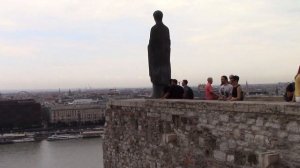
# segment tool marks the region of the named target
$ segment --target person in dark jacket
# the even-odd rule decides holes
[[[234,101],[242,101],[244,97],[243,93],[242,88],[239,84],[238,81],[239,83],[239,76],[234,75],[232,79],[232,82],[231,83],[233,87],[232,92],[232,98],[229,100]]]
[[[194,96],[193,91],[188,85],[187,86],[188,82],[187,80],[183,80],[182,83],[183,88],[184,90],[183,99],[194,99]]]
[[[293,101],[294,94],[295,88],[295,82],[291,82],[293,83],[289,83],[286,88],[286,90],[284,96],[285,101],[286,101],[288,102]]]
[[[165,94],[162,98],[171,99],[181,99],[183,98],[184,90],[181,86],[178,85],[178,81],[175,79],[170,80],[172,81],[170,86]]]

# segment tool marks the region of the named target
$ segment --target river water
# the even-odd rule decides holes
[[[45,140],[40,142],[34,142],[14,144],[10,144],[0,145],[0,168],[103,168],[103,161],[102,138],[95,138],[93,139],[79,139],[60,141],[52,141],[50,142]]]

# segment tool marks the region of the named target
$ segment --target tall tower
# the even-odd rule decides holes
[[[249,94],[248,82],[246,80],[246,91],[245,89],[246,95],[250,95]]]

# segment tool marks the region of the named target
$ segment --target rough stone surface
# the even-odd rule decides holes
[[[214,151],[214,155],[213,153],[215,159],[218,161],[226,161],[226,153],[225,153],[221,151]]]
[[[134,168],[251,168],[259,168],[265,166],[288,168],[300,167],[300,105],[295,103],[275,102],[234,102],[212,101],[184,100],[167,100],[138,99],[134,100],[113,100],[107,104],[106,119],[106,130],[103,148],[104,152],[104,162],[105,168],[117,168],[121,167]]]

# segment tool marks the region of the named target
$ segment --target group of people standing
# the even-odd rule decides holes
[[[207,79],[207,83],[205,87],[205,99],[208,100],[222,100],[227,101],[225,100],[234,101],[242,101],[244,98],[244,93],[243,93],[241,85],[239,85],[239,76],[235,75],[230,75],[229,77],[229,81],[227,76],[223,75],[222,77],[221,75],[221,85],[218,93],[215,93],[212,86],[213,80],[212,76]]]
[[[221,75],[221,85],[219,89],[218,93],[215,93],[213,88],[212,86],[213,80],[212,76],[207,79],[207,83],[205,87],[205,99],[208,100],[224,100],[224,101],[228,100],[233,101],[242,101],[244,97],[244,92],[243,94],[242,88],[239,84],[239,76],[235,75],[230,75],[229,77],[229,81],[227,76],[223,75],[222,77]],[[169,86],[165,87],[164,92],[162,98],[165,99],[194,99],[194,95],[193,91],[188,85],[188,81],[183,79],[181,83],[182,87],[178,84],[179,82],[175,79],[170,79],[170,81]]]
[[[152,98],[158,98],[179,99],[183,98],[190,99],[194,98],[193,92],[191,88],[187,86],[187,80],[183,80],[182,87],[177,84],[178,83],[176,79],[171,79],[169,86],[168,84],[171,77],[171,66],[170,59],[171,43],[169,31],[168,27],[162,22],[163,17],[163,13],[158,10],[153,13],[153,17],[155,21],[155,25],[151,28],[148,49],[148,53],[149,73],[150,79],[153,85]],[[219,100],[242,101],[244,97],[242,88],[239,84],[239,76],[235,75],[230,75],[228,80],[227,76],[221,76],[221,86],[218,93],[214,93],[212,86],[213,80],[211,77],[207,79],[207,83],[205,87],[205,98],[208,100]],[[292,101],[300,102],[300,66],[298,72],[295,78],[295,82],[292,89],[286,90],[292,93],[287,93],[286,100],[289,101],[294,100]]]
[[[175,79],[170,79],[170,83],[169,86],[165,87],[164,92],[162,98],[165,99],[194,99],[194,97],[193,90],[188,86],[188,82],[187,80],[183,80],[182,82],[182,86],[178,85],[178,81]]]

